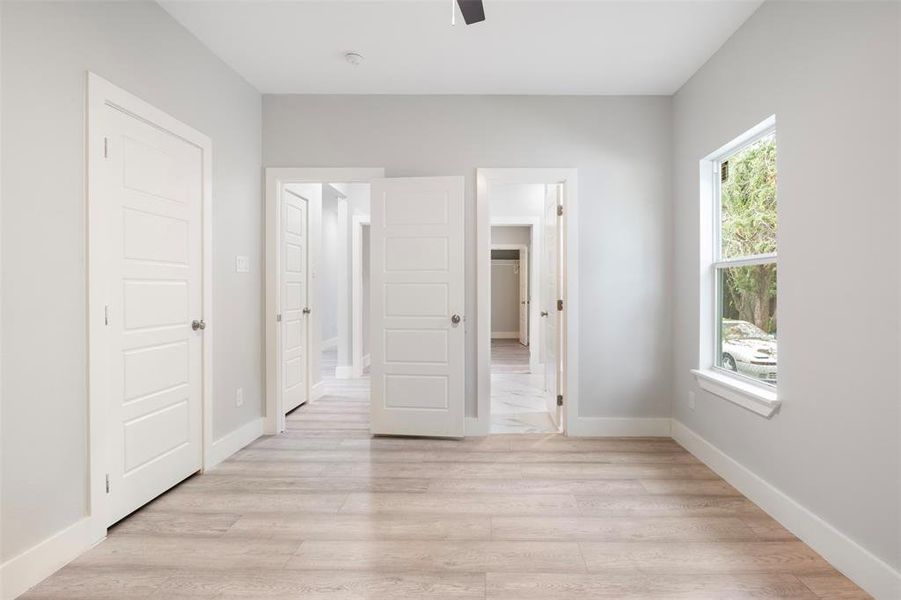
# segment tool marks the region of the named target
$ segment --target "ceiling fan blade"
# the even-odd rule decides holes
[[[464,20],[467,25],[486,20],[482,0],[457,0],[457,3],[463,16]]]

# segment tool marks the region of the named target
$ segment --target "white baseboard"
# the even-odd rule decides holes
[[[878,600],[901,598],[901,573],[890,566],[818,516],[729,456],[692,430],[677,420],[672,419],[672,436],[677,442],[822,556],[837,569]]]
[[[349,379],[353,377],[353,366],[337,366],[335,369],[335,379]]]
[[[520,335],[519,331],[511,331],[509,332],[492,332],[490,336],[492,340],[493,339],[518,339]]]
[[[205,469],[209,469],[217,465],[264,434],[265,418],[257,418],[242,426],[212,443],[210,455],[206,460]]]
[[[568,429],[567,435],[577,437],[670,437],[670,418],[620,418],[598,417],[577,417]]]
[[[93,539],[91,517],[85,517],[75,523],[33,547],[0,565],[0,581],[2,581],[2,598],[7,599],[16,598],[45,579],[103,539]]]
[[[322,350],[329,349],[337,347],[338,341],[338,336],[331,338],[322,340],[320,344],[320,349]]]
[[[319,399],[325,395],[325,384],[323,381],[319,381],[312,386],[311,395],[310,401],[314,401]]]
[[[473,436],[478,437],[488,435],[490,431],[490,427],[487,419],[481,420],[476,417],[466,417],[464,428],[465,436]]]

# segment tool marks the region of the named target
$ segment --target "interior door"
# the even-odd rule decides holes
[[[464,436],[464,270],[463,177],[429,177],[373,180],[371,190],[371,430],[373,434],[457,437]]]
[[[546,192],[543,225],[544,234],[542,244],[544,256],[542,275],[544,290],[543,297],[545,304],[542,314],[545,325],[545,334],[543,338],[545,346],[545,371],[546,403],[547,409],[555,425],[559,428],[562,420],[562,408],[557,401],[562,392],[562,367],[563,363],[561,337],[562,331],[562,312],[557,302],[562,299],[561,236],[561,220],[558,213],[561,206],[560,185],[547,185]]]
[[[309,260],[308,256],[309,200],[300,194],[299,191],[283,190],[281,201],[280,255],[281,345],[280,354],[282,407],[286,414],[308,400],[309,377],[308,344],[308,286]]]
[[[529,323],[529,269],[528,248],[522,248],[519,253],[519,342],[523,345],[529,345],[529,333],[528,329]]]
[[[109,234],[108,245],[112,250],[105,259],[109,274],[107,320],[110,345],[108,430],[109,474],[109,525],[115,522],[202,468],[202,389],[203,367],[202,276],[203,156],[200,148],[162,129],[107,105],[102,119],[107,151],[99,172],[99,198],[108,229],[90,232],[92,236]]]

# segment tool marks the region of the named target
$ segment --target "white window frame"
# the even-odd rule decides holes
[[[776,386],[730,371],[721,367],[717,358],[721,352],[721,320],[722,310],[719,289],[719,280],[723,268],[769,264],[778,264],[777,253],[746,256],[726,259],[721,256],[721,182],[720,171],[723,160],[769,136],[776,133],[776,116],[771,116],[746,132],[715,151],[700,161],[701,209],[701,238],[700,242],[701,292],[699,369],[693,370],[700,388],[763,416],[770,417],[780,406]]]

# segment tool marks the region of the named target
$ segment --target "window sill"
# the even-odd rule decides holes
[[[712,370],[692,370],[700,387],[709,392],[764,417],[769,418],[779,407],[781,403],[775,390],[769,390],[761,387]]]

